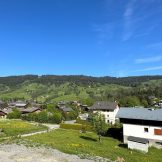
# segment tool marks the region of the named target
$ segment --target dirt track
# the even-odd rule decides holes
[[[12,144],[10,145],[0,145],[0,162],[92,162],[92,160],[82,159],[75,155],[72,155],[66,154],[54,149],[49,149],[41,147],[42,148],[33,148],[31,147],[29,148],[25,146],[21,145]]]

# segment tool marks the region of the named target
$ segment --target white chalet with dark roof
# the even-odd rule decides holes
[[[92,106],[90,108],[91,111],[92,109],[93,113],[97,113],[98,112],[104,115],[105,119],[105,122],[109,124],[115,124],[116,119],[116,115],[119,110],[119,106],[118,106],[117,102],[109,102],[103,101],[99,101],[97,102]]]
[[[139,108],[120,108],[120,109],[117,114],[117,118],[119,118],[121,123],[123,123],[123,137],[124,143],[128,143],[128,147],[130,146],[130,142],[134,142],[132,146],[136,148],[134,149],[138,149],[144,151],[143,149],[148,145],[149,146],[154,146],[158,148],[162,148],[162,109],[157,109]],[[145,150],[146,153],[148,151],[146,147]],[[142,140],[143,142],[143,143],[141,142]]]

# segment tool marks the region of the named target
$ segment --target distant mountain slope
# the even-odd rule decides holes
[[[105,100],[109,100],[113,101],[116,100],[121,102],[123,106],[129,105],[133,106],[140,105],[144,105],[146,106],[152,103],[148,100],[149,96],[155,96],[162,99],[162,76],[147,76],[127,77],[123,78],[107,77],[101,77],[79,76],[66,76],[46,75],[42,76],[32,75],[26,75],[24,76],[20,76],[0,77],[0,99],[5,100],[17,99],[34,100],[41,102],[57,102],[63,100],[77,100],[88,101]]]
[[[82,84],[87,85],[95,83],[108,84],[117,84],[127,86],[134,86],[140,84],[140,83],[152,80],[162,79],[162,74],[161,76],[157,75],[158,76],[141,76],[125,77],[119,78],[106,76],[104,77],[95,77],[79,75],[68,75],[70,76],[64,75],[44,75],[40,76],[36,75],[26,75],[22,76],[14,76],[4,77],[0,77],[0,84],[3,84],[9,86],[16,86],[26,81],[29,81],[33,83],[50,84],[60,84],[68,82],[71,82],[77,84]]]

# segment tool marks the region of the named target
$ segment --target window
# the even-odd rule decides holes
[[[107,120],[107,124],[108,123],[111,121]]]
[[[144,132],[147,133],[148,133],[148,128],[144,128]]]
[[[109,117],[109,115],[106,116]]]

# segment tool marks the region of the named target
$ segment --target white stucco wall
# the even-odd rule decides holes
[[[98,110],[92,112],[94,113],[98,112],[104,115],[105,117],[105,121],[106,123],[115,124],[116,116],[117,112],[119,111],[119,107],[118,107],[113,111],[96,111]]]
[[[162,135],[154,135],[154,129],[162,129],[162,127],[147,126],[141,125],[125,124],[123,124],[123,135],[126,136],[131,136],[143,138],[149,139],[153,140],[162,141]],[[148,128],[148,132],[146,132],[145,133],[144,128]]]
[[[144,152],[148,152],[148,144],[144,144],[131,141],[128,141],[128,148],[130,149],[134,149],[139,150]]]

